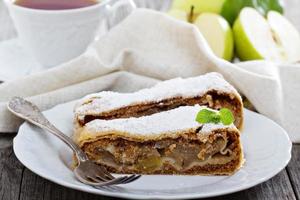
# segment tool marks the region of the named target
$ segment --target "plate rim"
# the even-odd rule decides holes
[[[181,199],[185,198],[189,199],[202,198],[214,197],[233,193],[248,189],[266,181],[270,179],[275,176],[285,168],[289,162],[291,158],[292,143],[286,131],[282,127],[272,120],[265,116],[261,114],[245,109],[252,114],[257,115],[264,118],[269,121],[279,129],[281,133],[281,137],[284,137],[288,146],[284,152],[284,155],[286,155],[285,160],[280,163],[281,165],[275,168],[269,175],[255,181],[253,181],[246,185],[241,187],[235,187],[225,190],[217,191],[209,193],[205,193],[201,194],[200,193],[184,194],[175,194],[174,196],[170,195],[166,196],[167,195],[155,194],[150,195],[152,196],[147,195],[131,193],[115,193],[108,191],[102,190],[98,190],[98,192],[92,188],[87,187],[83,187],[80,185],[75,185],[61,179],[45,175],[45,174],[41,173],[37,170],[33,169],[29,163],[21,158],[22,157],[18,152],[18,138],[19,132],[23,130],[27,126],[32,126],[28,122],[24,122],[20,127],[18,133],[13,140],[13,150],[17,158],[27,169],[45,179],[55,183],[61,186],[69,188],[80,191],[85,192],[91,193],[97,195],[102,195],[112,197],[117,197],[131,199]],[[56,106],[49,110],[53,110]],[[61,104],[57,106],[64,105],[65,104]]]

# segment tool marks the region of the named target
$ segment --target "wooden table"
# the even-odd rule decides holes
[[[114,199],[109,197],[99,196],[86,193],[66,188],[44,179],[33,173],[21,164],[14,155],[12,148],[12,140],[15,135],[13,134],[0,134],[0,195],[1,199],[6,200],[50,200],[54,199],[59,200],[75,200]],[[274,177],[268,181],[258,185],[250,189],[224,196],[209,199],[216,200],[226,199],[233,200],[237,199],[246,200],[250,199],[265,200],[281,200],[288,199],[290,200],[299,199],[300,195],[300,145],[294,145],[293,148],[292,159],[287,167]]]
[[[114,199],[108,197],[98,196],[70,189],[61,186],[46,180],[33,173],[25,167],[19,162],[14,154],[12,147],[13,138],[16,134],[10,134],[0,133],[0,197],[4,200],[16,200],[20,199],[25,200],[48,200],[52,199],[63,200],[82,200],[105,199]],[[210,199],[228,199],[232,200],[239,199],[247,200],[248,199],[269,200],[300,199],[300,145],[293,145],[292,159],[286,168],[277,175],[271,179],[250,189],[224,196],[213,198]],[[10,20],[7,16],[7,13],[2,1],[0,1],[0,41],[14,37],[15,37],[15,32]],[[300,0],[286,0],[286,14],[297,27],[300,31],[300,16],[299,12],[300,4]]]

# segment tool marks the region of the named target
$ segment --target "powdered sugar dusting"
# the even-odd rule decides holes
[[[83,98],[77,105],[75,109],[75,113],[77,118],[82,119],[86,115],[96,115],[100,113],[107,112],[131,105],[150,102],[157,102],[167,98],[182,97],[186,98],[191,97],[200,96],[211,90],[216,90],[225,93],[234,94],[239,97],[239,95],[235,89],[228,82],[224,80],[221,74],[214,72],[203,75],[185,79],[177,78],[158,83],[154,87],[140,90],[136,92],[132,93],[124,93],[110,92],[106,91],[94,94],[89,95]]]
[[[237,130],[233,124],[226,126],[220,123],[218,124],[208,123],[210,124],[201,124],[196,121],[195,120],[197,113],[202,109],[208,107],[196,105],[194,106],[183,106],[178,108],[163,112],[147,116],[136,118],[119,119],[109,120],[94,120],[86,124],[85,127],[89,132],[97,134],[100,137],[102,133],[104,134],[115,131],[118,132],[124,132],[130,135],[137,135],[148,136],[159,135],[165,133],[171,134],[173,133],[177,133],[181,131],[194,130],[202,126],[200,133],[211,133],[212,130],[227,128],[231,128]]]

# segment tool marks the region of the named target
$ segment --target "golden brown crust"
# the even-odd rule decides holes
[[[177,97],[169,99],[164,99],[160,101],[154,102],[149,102],[145,103],[141,102],[139,104],[131,105],[107,112],[98,113],[97,115],[85,115],[83,119],[76,118],[76,122],[79,126],[83,126],[87,123],[95,119],[101,119],[108,120],[120,118],[139,117],[169,110],[182,106],[192,106],[197,104],[206,106],[213,109],[228,108],[233,112],[235,119],[234,123],[237,128],[241,130],[243,125],[243,106],[241,98],[235,94],[223,93],[215,90],[211,90],[203,95],[196,97],[189,98]]]

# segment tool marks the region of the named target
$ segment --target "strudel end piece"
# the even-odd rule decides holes
[[[234,123],[238,129],[241,129],[243,122],[243,107],[241,98],[236,89],[223,79],[222,75],[215,73],[209,73],[205,75],[184,79],[178,78],[162,82],[149,89],[145,89],[132,93],[102,92],[90,95],[82,99],[75,109],[75,121],[78,126],[83,126],[87,123],[95,119],[102,119],[107,120],[120,118],[137,117],[148,115],[172,109],[186,105],[196,105],[194,104],[205,105],[214,109],[219,109],[225,107],[231,110],[234,115],[235,119]]]
[[[226,126],[222,124],[199,124],[195,119],[197,112],[204,108],[197,105],[193,106],[184,106],[167,111],[147,116],[136,118],[105,120],[96,119],[77,129],[74,138],[89,158],[98,164],[106,167],[109,171],[119,173],[158,174],[179,174],[202,175],[230,175],[239,169],[243,162],[243,155],[240,140],[239,130],[233,124]]]

